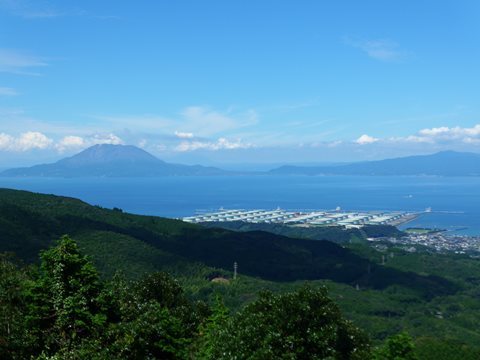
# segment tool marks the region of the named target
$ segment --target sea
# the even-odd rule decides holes
[[[382,176],[281,176],[253,175],[248,176],[169,177],[155,178],[0,178],[0,187],[25,190],[43,193],[75,197],[94,205],[110,208],[116,207],[131,213],[177,218],[223,209],[280,209],[301,211],[318,210],[332,210],[338,207],[346,211],[372,211],[376,210],[422,212],[431,207],[431,212],[424,213],[415,220],[399,228],[422,227],[443,229],[452,234],[475,236],[480,236],[480,177],[445,177],[415,176],[402,177]]]

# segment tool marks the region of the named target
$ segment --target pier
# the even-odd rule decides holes
[[[223,210],[182,218],[183,221],[193,223],[216,222],[228,222],[239,221],[251,223],[272,223],[299,226],[343,226],[348,228],[357,227],[361,227],[365,225],[392,225],[397,226],[410,221],[418,217],[420,213],[396,211],[373,211],[369,212],[343,211],[336,210],[330,211],[289,211],[280,209],[272,210],[266,210],[262,209],[250,210],[239,209]]]

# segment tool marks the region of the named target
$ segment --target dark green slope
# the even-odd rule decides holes
[[[217,227],[235,231],[263,231],[285,236],[290,237],[314,240],[326,240],[341,244],[351,243],[364,242],[365,237],[399,237],[405,234],[394,226],[386,225],[366,225],[360,229],[354,228],[348,229],[338,226],[324,226],[312,227],[294,226],[272,223],[249,223],[238,221],[230,222],[206,222],[201,224],[208,228]]]
[[[437,276],[424,276],[375,264],[332,242],[295,239],[259,231],[247,232],[237,232],[221,229],[208,229],[176,220],[127,214],[117,210],[110,210],[90,205],[76,199],[4,189],[0,190],[0,251],[14,251],[22,258],[28,261],[34,260],[39,250],[48,246],[52,240],[63,234],[71,234],[104,272],[110,274],[116,269],[128,270],[134,276],[146,271],[174,268],[178,272],[191,272],[201,264],[212,267],[230,270],[234,261],[238,262],[241,273],[270,280],[281,281],[327,279],[352,285],[382,289],[394,285],[406,287],[428,298],[457,291],[458,287],[453,283]]]

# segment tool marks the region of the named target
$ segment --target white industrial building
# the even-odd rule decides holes
[[[274,223],[290,225],[332,226],[359,227],[365,225],[378,225],[393,224],[397,225],[410,220],[418,214],[405,212],[382,212],[378,211],[370,212],[342,212],[337,210],[333,211],[289,211],[280,209],[272,210],[265,210],[261,209],[249,210],[235,209],[233,210],[220,210],[217,212],[205,213],[183,218],[183,221],[192,223],[213,222],[226,222],[239,221],[253,223]]]

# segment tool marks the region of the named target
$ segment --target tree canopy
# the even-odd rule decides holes
[[[256,299],[236,312],[229,311],[218,292],[213,304],[209,305],[186,294],[179,282],[165,272],[148,273],[138,280],[130,280],[119,274],[110,279],[102,279],[90,259],[80,251],[75,241],[63,235],[53,247],[41,252],[39,266],[24,266],[9,255],[0,255],[0,359],[8,359],[249,359],[357,359],[412,360],[427,358],[425,354],[437,354],[437,359],[459,355],[464,359],[476,358],[478,353],[463,345],[423,341],[422,352],[417,351],[414,340],[404,332],[389,338],[378,348],[373,347],[367,334],[345,319],[336,303],[329,298],[326,288],[306,285],[293,291],[276,294],[268,291],[261,291]]]

